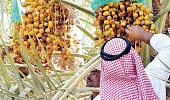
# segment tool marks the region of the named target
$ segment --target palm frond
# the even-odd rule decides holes
[[[61,2],[72,7],[77,9],[91,16],[92,17],[94,17],[94,13],[92,11],[82,7],[71,2],[65,0],[61,0]]]
[[[91,39],[94,41],[94,36],[85,29],[82,27],[78,25],[77,26],[83,33],[84,31],[84,35],[85,34]]]

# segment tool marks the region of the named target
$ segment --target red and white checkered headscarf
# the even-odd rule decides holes
[[[100,86],[101,92],[100,90],[101,99],[104,100],[159,100],[159,99],[155,93],[149,80],[144,70],[144,66],[143,65],[140,57],[136,51],[135,51],[132,46],[128,54],[124,55],[118,59],[113,61],[105,61],[103,58],[101,61],[101,73]],[[126,42],[122,39],[118,38],[114,38],[105,44],[104,51],[105,53],[113,55],[117,55],[121,53],[126,47]]]

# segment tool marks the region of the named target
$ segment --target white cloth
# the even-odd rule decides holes
[[[96,96],[93,100],[101,100],[100,95],[100,94]]]
[[[165,66],[166,64],[169,68],[170,66],[170,38],[167,36],[163,34],[157,34],[153,35],[153,36],[150,41],[151,46],[158,52],[158,54],[152,62],[148,64],[146,68],[145,67],[145,71],[148,76],[153,88],[155,92],[158,96],[160,99],[161,100],[166,100],[166,82],[164,81],[168,80],[170,74],[170,70]]]

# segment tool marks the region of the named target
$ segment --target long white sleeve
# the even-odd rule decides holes
[[[148,65],[145,69],[146,72],[149,78],[154,90],[160,99],[161,100],[166,100],[166,82],[164,81],[168,80],[170,74],[170,70],[165,66],[169,66],[170,69],[170,38],[167,36],[163,34],[156,34],[154,35],[153,36],[150,41],[151,46],[158,52],[158,54],[152,62],[148,64]]]

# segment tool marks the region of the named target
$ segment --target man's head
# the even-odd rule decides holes
[[[87,82],[86,80],[87,85],[85,86],[90,87],[99,87],[100,85],[100,70],[96,69],[92,69],[88,75],[87,78]]]

